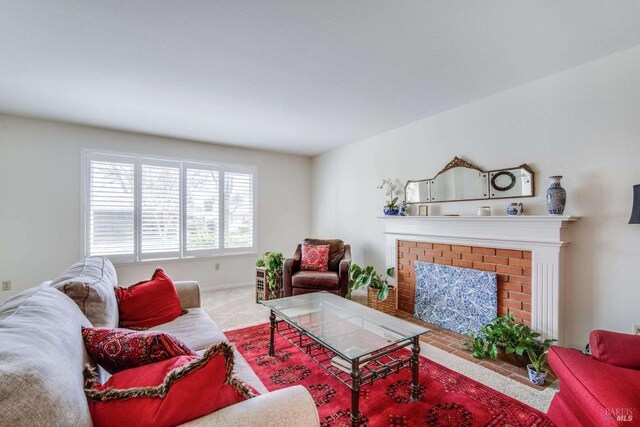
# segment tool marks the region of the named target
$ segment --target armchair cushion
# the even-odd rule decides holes
[[[589,426],[618,425],[614,422],[606,423],[611,411],[620,408],[640,408],[640,394],[628,391],[640,389],[640,372],[634,370],[621,368],[595,360],[595,358],[584,355],[581,351],[561,347],[553,346],[549,348],[548,362],[561,381],[560,392],[555,396],[549,412],[554,423],[561,426],[563,420],[574,417],[581,421],[579,425]]]
[[[329,245],[315,245],[303,244],[302,248],[301,269],[309,271],[328,271]]]
[[[335,290],[339,289],[339,277],[335,272],[327,271],[323,272],[317,271],[302,271],[292,275],[292,286],[296,288],[303,288],[323,290]]]
[[[634,335],[601,330],[595,330],[590,333],[589,339],[591,351],[593,358],[602,362],[612,365],[620,367],[640,370],[640,335]]]
[[[316,239],[308,238],[303,241],[303,244],[312,245],[329,245],[329,258],[328,269],[331,271],[338,271],[338,267],[340,260],[344,257],[345,253],[345,246],[342,240],[338,239]]]

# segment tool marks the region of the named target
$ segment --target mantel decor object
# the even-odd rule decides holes
[[[551,183],[549,188],[546,193],[548,211],[550,215],[562,215],[564,211],[566,203],[566,190],[562,187],[560,182],[563,176],[551,176],[549,178]]]
[[[405,186],[405,199],[408,204],[415,204],[456,201],[531,197],[535,196],[534,179],[534,174],[531,168],[526,164],[511,168],[486,171],[459,157],[455,157],[431,179],[409,180]]]
[[[491,207],[489,206],[481,206],[479,207],[478,208],[477,215],[480,216],[491,216]]]
[[[399,212],[399,216],[407,216],[407,206],[405,201],[404,200],[400,206]]]
[[[382,182],[377,188],[380,189],[385,189],[386,194],[389,198],[383,209],[384,215],[389,216],[396,216],[400,213],[400,208],[397,204],[399,198],[395,195],[398,193],[398,187],[399,183],[397,184],[389,178],[385,178]]]
[[[633,204],[631,216],[628,224],[640,224],[640,184],[634,185],[633,190],[634,191]]]
[[[524,207],[523,203],[519,202],[512,202],[514,203],[510,203],[506,210],[508,215],[511,216],[518,216],[523,214],[524,212]]]

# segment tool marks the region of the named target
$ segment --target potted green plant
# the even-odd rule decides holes
[[[285,258],[283,254],[279,252],[265,252],[262,258],[256,261],[256,267],[264,267],[266,275],[265,279],[269,290],[268,299],[274,299],[279,297],[282,278],[282,271]]]
[[[547,378],[548,372],[545,368],[547,356],[547,350],[543,351],[542,353],[538,354],[531,349],[526,349],[527,354],[531,363],[527,365],[528,372],[531,383],[537,385],[541,386],[545,384]]]
[[[495,318],[482,328],[478,334],[467,334],[468,340],[463,343],[463,347],[472,351],[473,358],[481,359],[488,356],[494,359],[501,358],[523,365],[527,363],[524,355],[527,349],[539,354],[546,350],[556,340],[550,339],[540,340],[540,334],[531,330],[528,326],[521,322],[516,322],[514,315],[509,312],[507,315]]]
[[[388,278],[394,276],[395,270],[392,266],[386,270],[386,277],[383,278],[380,274],[378,274],[373,266],[368,266],[363,268],[356,264],[352,263],[349,270],[349,284],[348,291],[346,298],[351,299],[353,291],[363,287],[368,287],[368,306],[389,314],[395,314],[396,306],[396,299],[395,288],[388,284]]]
[[[380,189],[386,189],[386,194],[389,198],[389,201],[385,205],[383,210],[385,215],[389,216],[394,215],[398,215],[400,208],[397,204],[398,200],[398,196],[393,197],[398,191],[398,183],[394,182],[389,178],[385,178],[382,182],[377,188]]]

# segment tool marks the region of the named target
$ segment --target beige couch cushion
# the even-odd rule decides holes
[[[229,342],[219,327],[214,323],[206,312],[200,308],[190,308],[187,313],[170,322],[150,328],[150,330],[155,330],[165,332],[175,336],[184,342],[194,350],[201,354],[213,344],[223,341]],[[237,377],[253,387],[260,393],[268,393],[267,389],[239,352],[234,351],[234,373]]]
[[[44,284],[23,292],[0,306],[0,426],[91,426],[89,410],[83,389],[82,366],[88,360],[81,335],[81,326],[91,326],[89,322],[72,300],[55,289]]]
[[[51,285],[69,296],[78,306],[95,327],[105,327],[114,328],[118,326],[118,308],[114,288],[117,284],[117,278],[115,268],[109,259],[105,257],[89,257],[76,262],[56,279],[52,281]]]

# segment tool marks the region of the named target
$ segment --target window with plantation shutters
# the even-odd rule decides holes
[[[256,168],[247,166],[195,163],[84,151],[85,184],[84,188],[83,223],[86,256],[103,255],[122,262],[230,254],[235,253],[255,253],[257,248],[256,235]]]

